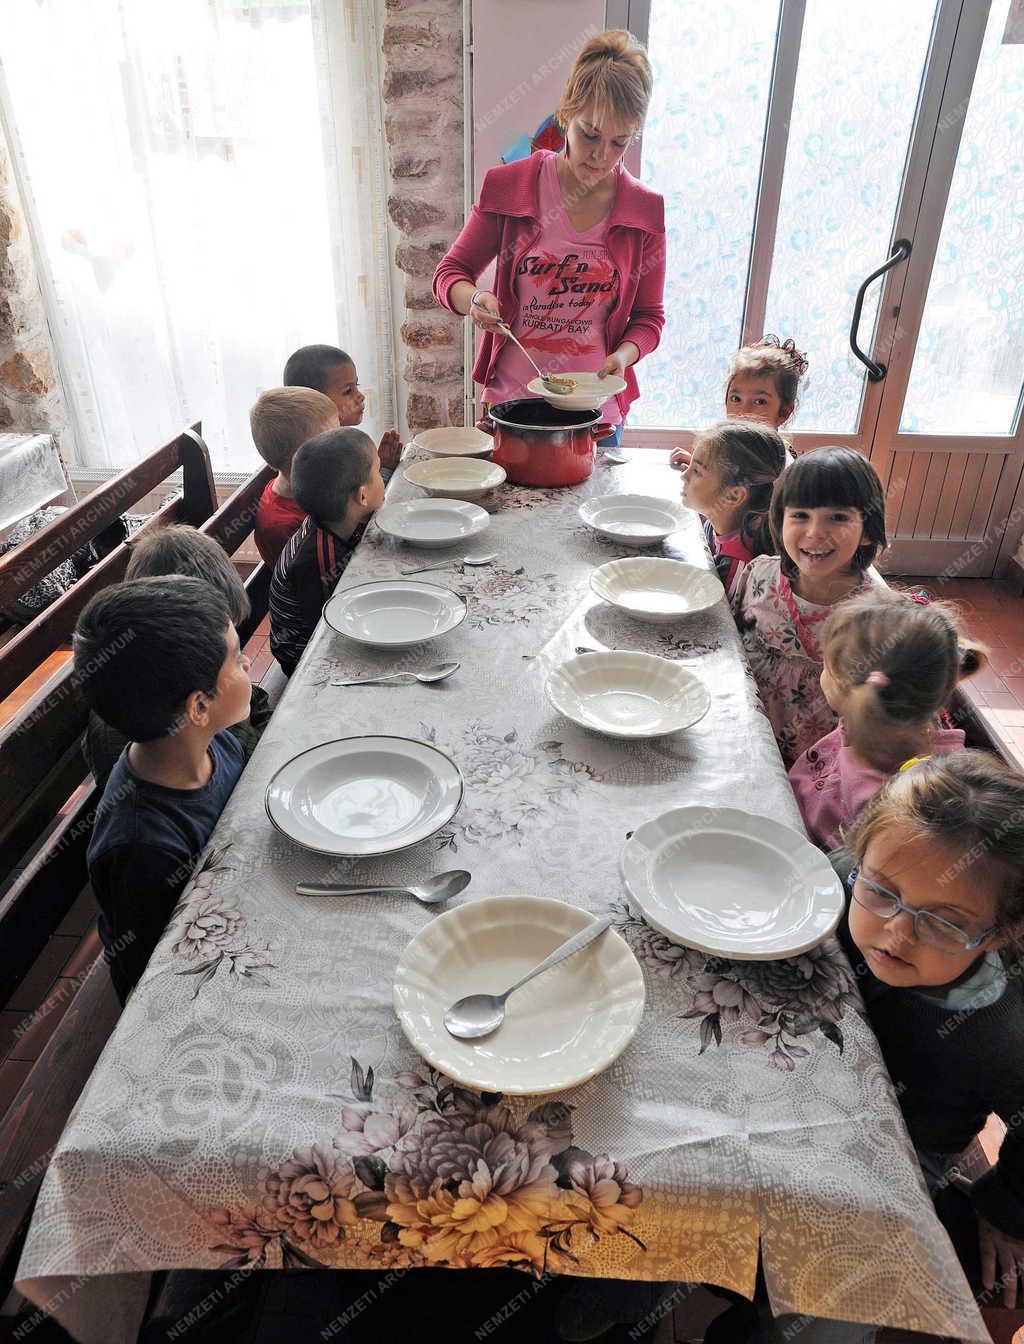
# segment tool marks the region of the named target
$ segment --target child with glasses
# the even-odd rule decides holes
[[[833,862],[853,895],[839,936],[849,956],[932,1199],[983,1306],[1015,1305],[1024,1261],[1024,1001],[1019,973],[1024,921],[1024,777],[985,752],[968,750],[926,759],[898,774],[867,804]],[[772,1317],[764,1291],[752,1302],[738,1301],[707,1328],[706,1344],[871,1344],[877,1333],[871,1324],[790,1315]],[[971,1183],[959,1174],[957,1159],[968,1150],[993,1111],[1008,1125],[996,1164]],[[860,1275],[864,1266],[853,1257],[850,1272]],[[836,1298],[842,1300],[842,1280],[837,1278]]]
[[[964,731],[939,725],[957,682],[981,668],[987,659],[981,647],[962,638],[954,609],[945,604],[909,600],[905,594],[879,589],[869,595],[844,602],[834,610],[823,625],[820,687],[830,709],[841,717],[839,725],[802,753],[788,774],[809,838],[827,852],[840,848],[843,833],[874,794],[910,759],[964,749]]]
[[[1020,978],[1020,938],[1024,930],[1024,777],[985,752],[970,750],[928,759],[895,776],[860,815],[847,840],[851,902],[842,936],[860,981],[868,1015],[893,1082],[930,1191],[973,1284],[983,1286],[983,1304],[1014,1306],[1024,1263],[1024,1000]],[[952,1168],[994,1111],[1008,1127],[996,1164],[968,1186]]]

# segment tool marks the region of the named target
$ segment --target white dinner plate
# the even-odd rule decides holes
[[[402,473],[408,482],[426,491],[428,495],[474,501],[505,483],[506,473],[502,467],[492,462],[476,457],[453,458],[449,457],[439,457],[426,461],[413,462]]]
[[[352,737],[324,743],[295,756],[278,770],[267,787],[266,808],[271,821],[280,831],[305,848],[333,856],[369,856],[389,853],[412,846],[439,831],[454,815],[462,801],[464,786],[461,772],[451,759],[426,742],[383,735]]]
[[[492,436],[474,427],[459,427],[452,426],[431,429],[419,432],[413,439],[413,444],[432,456],[445,457],[472,456],[483,457],[489,455],[494,446],[494,440]]]
[[[444,1010],[461,997],[478,992],[501,993],[563,942],[591,924],[596,916],[560,900],[504,894],[472,901],[437,916],[409,943],[397,966],[393,991],[394,1010],[411,1045],[434,1067],[457,1082],[482,1091],[531,1095],[563,1090],[585,1082],[609,1066],[628,1045],[642,1016],[645,994],[642,972],[630,948],[612,928],[587,948],[531,982],[509,998],[504,1022],[491,1036],[475,1041],[458,1040],[448,1033],[442,1021]]]
[[[602,599],[641,620],[654,623],[667,623],[711,607],[724,597],[725,590],[719,578],[708,570],[677,560],[659,557],[632,557],[608,562],[591,574],[591,588]]]
[[[685,518],[682,506],[670,500],[642,495],[619,494],[598,497],[585,502],[578,511],[582,521],[601,536],[628,546],[644,546],[660,543],[682,526]]]
[[[534,378],[527,385],[527,390],[543,398],[556,408],[568,410],[598,410],[607,399],[624,391],[627,385],[624,379],[611,374],[599,380],[595,372],[565,371],[558,370],[558,375],[573,379],[578,385],[571,394],[558,394],[548,391],[540,378]]]
[[[333,594],[323,609],[324,620],[333,630],[360,644],[397,649],[408,648],[447,633],[463,622],[467,613],[467,602],[459,595],[439,585],[411,580],[395,579],[362,584]]]
[[[704,684],[692,673],[675,662],[642,652],[600,651],[578,655],[553,670],[546,683],[546,695],[557,710],[577,724],[612,736],[626,738],[647,738],[685,729],[702,719],[710,705],[710,696]]]
[[[490,519],[486,511],[473,503],[451,499],[418,499],[395,504],[387,504],[375,514],[376,525],[386,534],[413,545],[426,548],[437,548],[457,544],[477,535],[488,527]]]
[[[707,953],[731,959],[770,960],[794,956],[817,945],[835,930],[844,907],[842,884],[823,853],[795,831],[769,818],[730,808],[693,806],[675,809],[637,828],[622,850],[621,868],[626,887],[648,923],[674,940]]]

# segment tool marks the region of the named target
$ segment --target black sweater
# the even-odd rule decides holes
[[[913,989],[890,988],[872,974],[850,937],[845,918],[838,933],[863,993],[868,1019],[878,1041],[915,1148],[948,1155],[962,1152],[994,1113],[1008,1126],[997,1164],[972,1185],[971,1196],[977,1212],[1011,1236],[1024,1237],[1024,996],[1019,978],[1009,977],[1002,997],[987,1006],[954,1008],[940,1006]],[[846,856],[834,855],[833,864],[844,878],[850,867]]]

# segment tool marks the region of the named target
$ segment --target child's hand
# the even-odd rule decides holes
[[[1019,1283],[1024,1272],[1024,1240],[1013,1238],[978,1216],[981,1277],[984,1288],[990,1290],[1000,1287],[1002,1306],[1012,1308],[1017,1304]]]
[[[673,449],[670,455],[670,466],[681,470],[685,470],[689,467],[692,457],[692,450],[682,447],[678,447]]]
[[[378,448],[378,455],[381,468],[393,470],[398,466],[403,447],[402,438],[395,429],[390,429],[382,436]]]

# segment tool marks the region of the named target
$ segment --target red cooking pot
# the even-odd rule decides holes
[[[541,486],[566,486],[578,483],[591,475],[594,467],[594,444],[612,432],[612,425],[600,420],[600,412],[560,410],[538,397],[508,401],[496,405],[477,423],[477,427],[494,437],[493,461],[503,467],[510,482]]]

